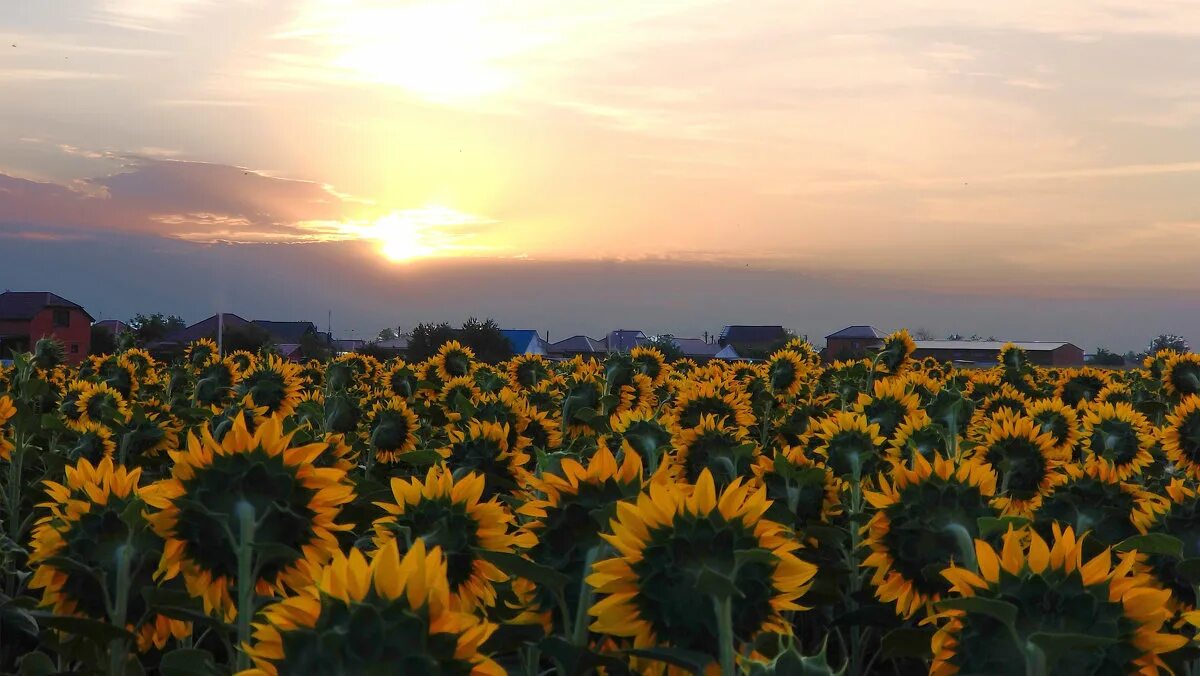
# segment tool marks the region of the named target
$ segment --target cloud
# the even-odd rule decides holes
[[[230,232],[237,232],[241,241],[301,242],[335,238],[327,233],[315,233],[303,224],[314,220],[338,222],[361,217],[371,209],[368,203],[340,193],[321,183],[270,176],[238,166],[140,156],[122,156],[63,146],[64,152],[92,159],[117,157],[124,163],[120,172],[82,180],[66,185],[0,175],[0,223],[18,224],[28,229],[64,227],[82,231],[131,231],[199,241],[225,240]]]

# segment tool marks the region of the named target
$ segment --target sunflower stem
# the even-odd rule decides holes
[[[130,545],[128,542],[118,548],[116,554],[117,561],[116,594],[112,604],[111,620],[114,626],[121,629],[125,628],[127,621],[130,580],[130,568],[131,562]],[[124,639],[115,639],[110,643],[109,650],[110,674],[117,676],[124,676],[127,657],[128,645]]]
[[[239,536],[237,557],[238,577],[238,597],[237,620],[238,641],[237,658],[237,670],[241,671],[250,668],[250,657],[245,651],[250,639],[253,610],[255,583],[253,572],[253,552],[256,521],[254,506],[245,500],[240,500],[234,508],[239,524]]]
[[[719,651],[721,672],[724,676],[735,674],[736,663],[732,615],[732,598],[728,594],[720,597],[712,597],[718,626]]]
[[[573,627],[572,643],[577,646],[586,646],[589,634],[588,628],[587,615],[593,597],[592,588],[587,582],[587,578],[599,553],[599,545],[590,548],[585,557]]]
[[[960,523],[950,523],[943,527],[943,531],[947,532],[954,536],[958,545],[962,557],[962,561],[968,569],[974,572],[978,571],[974,545],[974,540],[968,529]]]
[[[763,419],[761,427],[760,442],[760,446],[763,450],[766,448],[768,436],[770,428],[770,417],[772,409],[772,404],[775,402],[773,396],[764,406]]]

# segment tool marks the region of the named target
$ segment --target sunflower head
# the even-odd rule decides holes
[[[697,426],[682,430],[675,440],[676,447],[675,452],[668,455],[663,470],[688,482],[695,482],[703,472],[710,472],[719,488],[728,485],[740,477],[748,477],[760,451],[757,444],[752,441],[744,428],[729,425],[725,420],[706,413]]]
[[[1061,459],[1080,459],[1077,446],[1080,436],[1079,422],[1077,410],[1058,399],[1051,398],[1038,400],[1030,403],[1024,413],[1039,426],[1042,432],[1050,434],[1054,439],[1053,447],[1054,457]]]
[[[917,454],[929,459],[935,455],[948,452],[949,431],[939,424],[933,421],[924,410],[918,410],[907,416],[896,430],[891,439],[887,454],[890,460],[896,462],[909,463]]]
[[[184,351],[184,359],[186,363],[194,369],[199,369],[210,362],[218,353],[218,346],[215,341],[209,338],[202,338],[189,344]]]
[[[441,380],[446,381],[458,377],[469,375],[473,372],[476,366],[474,352],[469,348],[456,341],[449,341],[441,346],[432,361]]]
[[[168,580],[182,574],[189,593],[203,599],[206,612],[220,611],[230,619],[237,611],[229,592],[236,579],[238,553],[244,518],[253,520],[252,538],[257,554],[258,586],[262,593],[286,587],[297,589],[308,583],[307,570],[326,561],[338,547],[335,534],[350,527],[334,523],[341,506],[353,500],[353,490],[342,471],[334,467],[317,468],[312,462],[327,448],[322,443],[293,447],[278,418],[267,419],[253,434],[248,429],[243,416],[237,416],[224,438],[219,442],[204,428],[200,437],[190,433],[186,449],[169,453],[174,462],[169,476],[144,491],[146,502],[159,510],[148,517],[158,533],[167,540],[157,575]]]
[[[484,476],[469,473],[456,481],[449,468],[436,465],[429,470],[424,480],[418,477],[408,480],[396,478],[391,479],[392,501],[374,503],[387,514],[373,522],[374,542],[378,548],[396,540],[401,551],[407,551],[419,540],[429,547],[441,547],[447,562],[448,582],[454,607],[470,610],[478,606],[494,606],[496,601],[495,583],[506,581],[507,576],[479,554],[479,550],[512,553],[522,538],[509,531],[515,517],[497,499],[481,500],[485,486]]]
[[[1114,467],[1119,478],[1126,479],[1140,472],[1154,461],[1149,451],[1157,442],[1153,428],[1143,415],[1125,403],[1115,404],[1101,403],[1088,406],[1084,414],[1082,436],[1082,450],[1085,463],[1101,463]]]
[[[1190,394],[1178,405],[1167,419],[1163,432],[1163,448],[1174,465],[1185,472],[1193,479],[1200,477],[1200,396]]]
[[[872,394],[859,393],[854,410],[865,415],[869,423],[878,425],[881,434],[886,438],[890,438],[902,422],[919,408],[920,402],[918,397],[909,387],[909,381],[901,377],[874,380]]]
[[[139,590],[154,586],[153,575],[165,543],[151,528],[145,517],[139,486],[141,470],[114,466],[108,457],[93,465],[85,459],[67,470],[65,483],[47,482],[47,501],[39,506],[49,510],[35,528],[29,561],[34,573],[29,587],[42,590],[41,605],[51,607],[54,613],[108,621],[110,607],[114,607],[118,600],[107,596],[117,592],[121,557],[127,557],[131,593],[125,600],[129,629],[136,635],[138,648],[144,652],[152,647],[163,648],[170,637],[182,638],[190,632],[190,624],[158,616],[150,610]]]
[[[619,457],[632,454],[638,456],[643,465],[655,469],[664,450],[670,447],[676,435],[654,412],[640,411],[617,414],[611,422],[612,434],[605,438],[605,442],[617,444],[619,452],[615,451]]]
[[[550,371],[548,363],[542,355],[525,354],[514,357],[508,361],[506,369],[509,381],[514,388],[529,389],[536,387],[540,383],[550,377]]]
[[[711,415],[719,419],[724,419],[730,424],[747,428],[754,425],[756,420],[752,412],[749,394],[735,382],[689,380],[679,388],[669,418],[681,428],[692,428],[700,424],[703,415]]]
[[[666,363],[666,359],[662,352],[654,347],[637,346],[630,351],[629,356],[635,368],[639,372],[649,378],[654,388],[666,383],[670,370]]]
[[[633,502],[619,502],[611,533],[603,536],[617,551],[616,557],[597,562],[586,581],[603,596],[588,612],[596,618],[590,628],[595,632],[631,641],[634,647],[679,647],[716,657],[719,635],[712,596],[729,595],[735,641],[746,644],[762,631],[790,634],[791,626],[782,613],[802,609],[795,603],[807,590],[816,568],[794,556],[799,545],[781,526],[762,517],[769,505],[764,494],[737,480],[718,495],[711,474],[703,472],[695,486],[654,482]],[[661,664],[634,661],[633,668],[645,674],[661,668]]]
[[[815,431],[815,439],[822,454],[828,458],[829,466],[841,477],[850,476],[856,479],[873,474],[878,466],[881,445],[886,441],[881,434],[878,424],[869,422],[864,414],[851,412],[836,412],[819,422]]]
[[[268,415],[276,415],[287,417],[293,413],[301,398],[301,389],[300,366],[275,355],[271,355],[257,361],[249,370],[245,371],[235,390],[238,398],[249,397],[255,407],[265,407]]]
[[[252,644],[245,647],[257,668],[244,673],[259,676],[286,674],[355,673],[472,674],[482,676],[503,676],[504,670],[480,652],[481,646],[495,630],[495,626],[471,614],[453,610],[447,582],[447,562],[440,548],[428,548],[419,540],[401,557],[396,541],[385,544],[370,561],[357,549],[351,549],[348,555],[336,551],[331,562],[314,572],[314,582],[296,595],[267,607],[255,629]]]
[[[825,463],[825,458],[799,447],[783,447],[775,452],[774,456],[760,455],[752,469],[755,476],[772,502],[765,516],[771,520],[794,528],[802,533],[808,526],[828,523],[836,516],[842,514],[841,491],[844,483]]]
[[[1160,631],[1171,615],[1167,607],[1171,592],[1149,588],[1146,577],[1133,574],[1134,556],[1125,554],[1114,567],[1112,550],[1106,549],[1085,561],[1083,537],[1077,538],[1072,529],[1054,527],[1052,546],[1038,534],[1011,531],[1004,536],[1000,554],[984,541],[976,540],[978,572],[952,566],[941,573],[959,596],[987,600],[990,608],[1011,609],[1012,622],[959,605],[942,615],[943,624],[933,639],[934,659],[930,674],[978,673],[1009,674],[1028,661],[1042,661],[1047,673],[1154,673],[1163,666],[1160,655],[1183,646],[1187,639]],[[1071,643],[1060,636],[1087,636],[1087,643]]]
[[[881,475],[877,482],[879,491],[865,491],[864,496],[875,511],[865,529],[868,535],[865,543],[871,552],[861,565],[873,570],[872,581],[877,598],[886,603],[895,603],[897,613],[907,619],[948,592],[950,588],[937,572],[955,561],[972,558],[973,538],[978,536],[978,519],[997,515],[989,502],[996,489],[996,476],[990,466],[974,460],[956,463],[935,453],[931,461],[920,455],[915,456],[910,465],[896,464],[889,475]]]
[[[1109,383],[1109,379],[1105,372],[1089,367],[1065,370],[1061,374],[1055,388],[1054,396],[1069,404],[1078,408],[1096,399],[1099,394]]]
[[[1135,483],[1121,481],[1112,465],[1096,463],[1082,466],[1071,462],[1060,469],[1066,476],[1043,500],[1034,514],[1034,527],[1045,537],[1049,537],[1052,525],[1056,523],[1092,533],[1088,542],[1097,547],[1117,544],[1128,538],[1145,532],[1169,506],[1167,499]]]
[[[1200,354],[1192,353],[1172,353],[1165,361],[1162,371],[1162,377],[1164,388],[1171,396],[1180,397],[1188,395],[1200,395]]]
[[[888,373],[896,374],[901,372],[909,363],[912,355],[916,349],[914,340],[906,329],[901,329],[890,334],[884,338],[878,354],[878,366]]]
[[[1053,437],[1046,433],[1030,418],[1014,414],[1005,408],[992,418],[984,438],[973,456],[992,466],[999,476],[1001,488],[995,504],[1007,514],[1026,516],[1036,510],[1042,498],[1066,477],[1055,470],[1065,461],[1054,455]]]
[[[805,382],[809,367],[809,362],[796,351],[784,349],[773,353],[768,361],[768,367],[769,381],[772,392],[782,398],[789,398],[797,395]]]
[[[1009,383],[1003,383],[1000,388],[984,399],[979,408],[981,413],[989,416],[998,412],[1002,409],[1007,409],[1014,414],[1025,414],[1028,404],[1027,398],[1019,391]]]
[[[416,449],[418,441],[419,421],[403,399],[394,396],[376,403],[367,414],[367,441],[375,453],[378,461],[386,464],[398,462],[401,456]]]
[[[518,491],[527,481],[528,473],[524,466],[531,460],[521,447],[514,447],[509,443],[510,431],[507,424],[489,422],[472,419],[464,424],[455,425],[448,432],[448,453],[442,452],[448,463],[460,472],[478,472],[485,478],[484,495],[488,498],[499,494]],[[528,443],[528,437],[521,438]]]

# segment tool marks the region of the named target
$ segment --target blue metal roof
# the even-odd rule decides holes
[[[501,332],[511,345],[514,352],[524,352],[532,342],[536,340],[540,337],[537,331],[533,330],[501,329]]]

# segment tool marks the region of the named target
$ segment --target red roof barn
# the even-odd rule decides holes
[[[11,358],[12,354],[31,350],[38,340],[44,337],[54,337],[61,341],[65,348],[67,363],[79,364],[89,354],[91,325],[93,319],[81,306],[50,292],[5,292],[0,294],[0,358]]]

